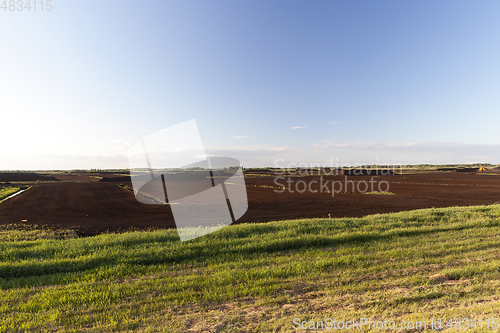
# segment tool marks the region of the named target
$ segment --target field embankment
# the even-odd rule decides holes
[[[48,230],[39,233],[40,239],[35,238],[32,230],[3,230],[0,245],[0,331],[105,331],[109,330],[155,332],[292,332],[294,319],[321,321],[326,318],[347,319],[364,317],[380,320],[423,320],[465,317],[483,319],[497,317],[500,292],[500,205],[431,209],[356,218],[292,220],[269,223],[236,225],[185,243],[180,242],[175,230],[144,231],[76,238],[70,233],[56,236]]]
[[[5,188],[0,188],[0,202],[4,200],[22,190],[26,188],[24,187],[3,187]]]

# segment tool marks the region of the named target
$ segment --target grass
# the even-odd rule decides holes
[[[175,230],[106,234],[78,239],[71,232],[50,236],[34,237],[32,231],[7,228],[0,244],[0,331],[55,331],[59,332],[118,331],[163,332],[293,332],[294,317],[309,323],[331,318],[344,319],[367,317],[376,320],[426,320],[462,317],[487,319],[498,316],[500,293],[500,205],[430,209],[357,218],[296,220],[231,226],[197,239],[181,243]]]
[[[374,191],[372,192],[366,192],[363,194],[374,195],[396,195],[395,193],[387,191],[383,192],[381,191]]]
[[[39,227],[38,225],[22,224],[8,224],[4,225],[0,225],[0,242],[29,241],[33,241],[51,239],[61,239],[74,238],[78,237],[78,233],[74,230],[53,230],[49,228]]]
[[[21,188],[19,187],[3,187],[5,188],[0,188],[0,202],[8,197],[13,194],[21,190]]]

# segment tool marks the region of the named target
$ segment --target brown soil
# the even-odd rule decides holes
[[[0,173],[0,182],[26,181],[58,181],[58,179],[50,175],[42,175],[34,173]]]
[[[118,183],[122,182],[129,183],[131,182],[131,180],[130,176],[117,176],[113,177],[101,177],[103,178],[99,181],[102,182],[111,182]]]
[[[0,224],[15,223],[26,223],[57,228],[73,228],[84,234],[93,234],[108,231],[116,231],[137,228],[143,229],[151,227],[170,228],[175,226],[171,212],[168,206],[162,205],[147,205],[137,202],[131,192],[121,187],[111,184],[97,182],[85,183],[57,183],[36,185],[27,191],[11,199],[5,201],[0,204]]]
[[[394,212],[422,208],[492,204],[500,201],[500,175],[499,171],[488,170],[487,173],[495,172],[499,175],[483,175],[476,173],[438,172],[422,172],[411,174],[372,177],[368,176],[347,177],[355,183],[350,183],[348,193],[333,193],[320,192],[320,176],[295,176],[290,178],[292,194],[289,190],[280,193],[279,183],[288,186],[285,179],[278,179],[276,185],[274,176],[268,172],[261,173],[253,171],[245,177],[249,202],[248,212],[236,223],[249,222],[258,222],[287,219],[322,217],[357,217],[372,214]],[[35,184],[30,190],[0,204],[0,224],[15,223],[25,223],[43,225],[58,228],[74,228],[85,234],[91,234],[135,228],[144,229],[152,227],[163,228],[170,228],[175,226],[169,205],[148,205],[137,202],[132,192],[119,186],[114,182],[100,182],[100,177],[111,177],[111,175],[89,176],[83,174],[59,177],[64,182]],[[389,191],[396,195],[361,194],[356,189],[358,182],[375,180],[375,191],[379,181],[389,181]],[[323,176],[323,182],[329,181],[328,190],[331,190],[331,181],[345,181],[345,176]],[[312,192],[297,193],[296,186],[298,181],[305,181],[299,184],[299,190],[310,183]],[[354,184],[355,191],[351,192]]]

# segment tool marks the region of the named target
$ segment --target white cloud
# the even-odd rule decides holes
[[[249,136],[233,136],[234,139],[241,139],[246,138]]]
[[[402,143],[386,142],[364,141],[352,141],[337,143],[333,140],[319,140],[325,143],[321,144],[314,143],[313,146],[318,147],[359,150],[374,150],[397,151],[409,151],[432,152],[464,152],[493,151],[500,151],[500,144],[474,144],[445,142],[410,142]]]
[[[445,142],[408,142],[404,143],[373,141],[348,141],[322,140],[316,143],[305,145],[282,144],[240,145],[229,147],[205,147],[206,154],[210,156],[221,156],[237,158],[245,167],[285,165],[289,163],[327,163],[370,164],[442,164],[487,162],[496,164],[500,162],[500,144],[476,144]],[[15,170],[20,169],[30,169],[34,170],[47,169],[100,168],[128,168],[128,149],[132,143],[123,141],[103,145],[100,150],[77,154],[49,152],[25,155],[20,152],[1,155],[0,169]]]
[[[206,148],[206,152],[211,155],[224,156],[236,158],[245,166],[270,166],[275,165],[275,161],[280,160],[280,165],[291,163],[322,163],[329,162],[333,163],[364,164],[447,164],[472,163],[499,163],[500,145],[458,143],[436,142],[409,142],[405,143],[360,141],[338,142],[325,140],[321,142],[308,145],[267,145],[243,146],[224,148]]]
[[[300,129],[307,128],[307,126],[298,126],[294,127],[291,127],[291,129]]]
[[[127,155],[123,153],[109,153],[104,152],[100,153],[74,154],[43,153],[29,156],[15,155],[9,156],[3,159],[0,164],[0,169],[7,170],[18,170],[20,165],[25,170],[52,170],[85,169],[98,168],[102,169],[111,168],[122,169],[128,167],[128,162]]]

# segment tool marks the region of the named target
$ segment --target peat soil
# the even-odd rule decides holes
[[[479,205],[486,205],[500,202],[500,170],[492,170],[485,173],[446,171],[405,173],[398,175],[376,176],[347,176],[348,184],[345,192],[345,176],[315,175],[276,175],[271,172],[250,171],[245,176],[248,199],[248,211],[235,223],[260,222],[288,219],[342,217],[359,217],[372,214],[404,211],[422,208]],[[60,229],[73,229],[84,235],[140,229],[174,228],[175,222],[169,205],[150,205],[137,202],[131,189],[131,184],[125,174],[79,174],[29,175],[29,181],[25,181],[25,174],[18,180],[10,174],[4,181],[25,182],[31,189],[0,204],[0,224],[29,224]],[[388,189],[394,195],[367,194],[362,192],[370,192],[372,183],[375,191]],[[332,193],[332,183],[339,192],[341,182],[344,186],[342,192]]]

